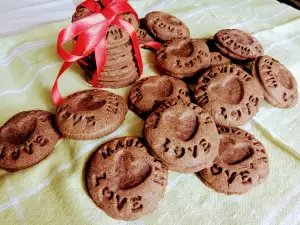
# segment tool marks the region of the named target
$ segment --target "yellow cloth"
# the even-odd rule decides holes
[[[0,171],[0,223],[5,225],[22,224],[38,225],[43,224],[61,225],[98,224],[105,225],[115,224],[180,225],[221,224],[225,225],[256,224],[300,224],[300,102],[295,108],[287,110],[273,108],[265,103],[255,118],[244,127],[262,141],[268,151],[270,159],[270,175],[267,182],[255,188],[247,194],[239,196],[227,196],[214,192],[202,184],[194,174],[181,174],[170,172],[165,198],[161,200],[157,209],[153,213],[133,222],[116,221],[108,216],[95,205],[86,193],[83,180],[83,168],[88,157],[97,146],[117,136],[132,135],[141,135],[143,122],[132,112],[128,112],[125,122],[116,132],[98,140],[86,141],[74,141],[67,139],[60,140],[52,154],[46,159],[34,167],[14,173]],[[153,1],[132,1],[140,16],[152,10],[160,10],[172,13],[185,21],[190,28],[193,37],[210,37],[221,28],[238,28],[252,32],[264,46],[266,54],[273,56],[289,68],[296,77],[300,86],[300,12],[274,0],[230,0],[226,1],[194,0]],[[50,91],[55,78],[62,63],[61,59],[56,55],[56,38],[59,31],[70,22],[64,21],[43,26],[22,34],[0,40],[0,126],[13,115],[24,110],[43,109],[53,112],[55,108],[51,101]],[[60,80],[59,86],[63,96],[91,87],[86,83],[78,66],[74,64]],[[156,74],[154,53],[147,50],[142,50],[145,71],[143,76]],[[112,91],[127,98],[129,87]]]

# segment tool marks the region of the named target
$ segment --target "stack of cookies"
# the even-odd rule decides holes
[[[106,88],[120,88],[125,87],[133,83],[137,80],[139,76],[139,72],[137,66],[137,62],[134,53],[131,40],[129,35],[126,31],[115,25],[111,25],[108,29],[106,37],[107,39],[107,57],[106,62],[97,83]],[[86,75],[86,79],[90,84],[94,74],[96,73],[96,67],[95,54],[93,53],[77,61],[80,67],[82,68]],[[72,18],[72,23],[89,15],[93,13],[89,9],[80,7],[74,14]],[[130,23],[137,30],[139,26],[139,22],[136,18],[134,14],[130,13],[125,13],[119,16],[122,19]]]

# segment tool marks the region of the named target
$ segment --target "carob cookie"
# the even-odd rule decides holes
[[[128,109],[126,103],[122,97],[104,90],[87,90],[79,92],[70,95],[64,99],[63,103],[57,108],[55,117],[57,126],[63,135],[72,139],[85,140],[85,139],[89,140],[99,138],[111,133],[120,127],[125,119],[126,114]]]
[[[90,160],[87,165],[85,178],[88,191],[91,197],[96,204],[110,216],[116,219],[129,220],[135,220],[146,214],[150,213],[157,207],[159,200],[163,198],[167,182],[167,178],[168,174],[167,169],[162,163],[149,154],[146,147],[141,139],[136,137],[123,137],[115,139],[104,144],[92,155]]]
[[[217,128],[220,135],[220,144],[218,156],[214,159],[213,165],[209,168],[204,169],[198,172],[198,174],[204,184],[218,192],[229,194],[240,194],[248,192],[250,189],[266,180],[269,171],[268,156],[265,148],[254,136],[242,129],[235,127],[227,127],[221,126]]]
[[[134,84],[130,91],[129,96],[129,104],[132,110],[142,117],[146,117],[150,113],[162,103],[170,100],[179,98],[187,102],[190,102],[189,92],[188,88],[184,82],[178,79],[172,77],[166,76],[150,76],[152,77],[147,77],[140,80]]]
[[[168,166],[168,169],[179,172],[186,173],[196,172],[204,168],[211,166],[214,159],[218,155],[219,141],[219,137],[216,126],[211,116],[201,108],[195,104],[191,103],[187,103],[179,100],[171,100],[164,103],[149,115],[146,120],[144,126],[144,135],[152,151],[153,155],[159,159]]]
[[[201,39],[174,39],[174,40],[167,42],[161,46],[156,55],[156,59],[159,65],[167,74],[181,79],[187,77],[191,77],[195,75],[205,68],[209,67],[211,61],[210,54],[208,47],[205,41]]]
[[[147,14],[144,19],[146,28],[147,28],[154,37],[161,41],[167,41],[180,38],[189,38],[190,36],[190,32],[188,27],[180,20],[174,16],[163,12],[154,11]]]
[[[216,52],[210,52],[211,59],[210,66],[210,67],[221,66],[219,65],[230,64],[231,62],[232,61],[221,54],[222,53]]]
[[[59,138],[59,133],[53,128],[53,118],[51,113],[41,110],[20,112],[7,121],[0,129],[0,168],[10,171],[15,171],[27,168],[32,166],[43,160],[45,158],[52,152]]]
[[[294,107],[297,103],[298,99],[298,90],[297,83],[295,78],[289,70],[283,65],[279,62],[273,58],[269,56],[264,56],[259,58],[253,62],[252,67],[252,74],[258,78],[264,91],[264,96],[266,101],[272,105],[279,108],[290,108]]]
[[[263,91],[257,79],[249,74],[240,67],[233,64],[229,64],[227,65],[219,66],[208,69],[198,80],[194,93],[197,104],[211,114],[217,124],[227,126],[239,126],[244,124],[254,116],[261,106],[263,99]]]
[[[258,57],[263,55],[264,51],[262,45],[258,42],[256,38],[252,36],[248,33],[237,29],[224,29],[217,32],[214,37],[216,41],[216,47],[224,54],[233,59],[235,59],[241,61],[251,61]]]

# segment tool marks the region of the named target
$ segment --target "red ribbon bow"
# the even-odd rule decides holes
[[[118,15],[127,12],[133,13],[138,20],[138,17],[133,8],[128,4],[127,0],[102,0],[101,2],[104,7],[102,10],[100,6],[95,0],[87,0],[77,7],[83,6],[93,12],[92,14],[73,23],[59,33],[57,43],[57,54],[65,61],[62,66],[59,72],[52,89],[52,99],[55,105],[60,105],[63,99],[58,90],[58,80],[65,70],[67,70],[73,62],[89,55],[93,52],[95,52],[95,59],[97,68],[97,72],[93,75],[92,84],[95,87],[101,87],[97,82],[106,61],[107,51],[106,44],[107,46],[106,35],[107,30],[110,25],[116,25],[122,28],[130,35],[134,51],[136,56],[139,71],[139,75],[143,73],[143,67],[137,36],[134,27],[129,23],[119,18]],[[63,44],[74,39],[76,37],[78,37],[70,53],[61,48]]]

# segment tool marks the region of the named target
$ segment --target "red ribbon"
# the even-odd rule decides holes
[[[89,55],[93,52],[95,52],[95,58],[97,70],[92,79],[92,85],[95,87],[102,87],[98,83],[98,79],[100,76],[106,60],[107,52],[107,47],[106,34],[107,30],[110,25],[117,25],[126,31],[130,35],[137,62],[140,76],[143,72],[143,66],[137,36],[133,26],[129,23],[119,18],[118,15],[127,12],[133,13],[138,20],[138,17],[133,8],[128,4],[127,0],[102,0],[103,10],[95,0],[87,0],[77,7],[83,6],[93,12],[91,15],[76,21],[65,28],[59,33],[57,43],[57,54],[65,61],[62,66],[59,72],[52,88],[52,99],[55,105],[59,105],[62,103],[63,99],[58,90],[58,80],[63,73],[68,69],[73,62]],[[72,41],[76,37],[78,37],[70,53],[63,49],[62,45],[68,41]]]

